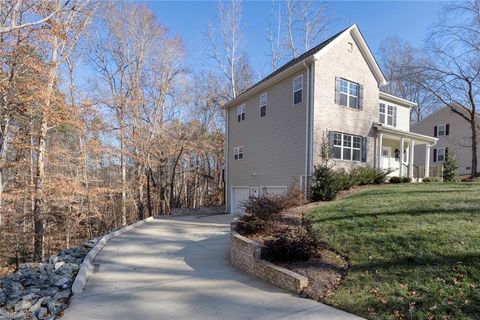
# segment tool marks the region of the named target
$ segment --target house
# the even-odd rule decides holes
[[[322,146],[326,140],[329,144],[330,156],[335,167],[348,169],[361,164],[379,168],[392,168],[395,176],[413,176],[414,145],[425,145],[426,154],[437,139],[410,131],[410,108],[414,107],[415,103],[381,92],[378,87],[387,83],[383,74],[357,26],[353,25],[284,65],[226,104],[225,179],[227,212],[238,213],[243,211],[242,204],[248,197],[266,193],[284,193],[290,185],[296,183],[307,193],[313,167],[321,161]]]
[[[417,133],[427,135],[431,135],[438,138],[437,144],[432,150],[429,160],[430,172],[435,171],[436,175],[440,176],[442,164],[447,156],[454,154],[459,162],[459,175],[470,175],[472,166],[471,133],[470,125],[464,118],[452,111],[451,107],[460,112],[465,112],[461,106],[453,104],[450,106],[444,106],[421,120],[411,125],[411,130]],[[422,166],[425,164],[424,151],[424,146],[418,146],[415,150],[420,156],[415,158],[415,166]],[[478,140],[480,140],[480,126],[478,129]],[[477,156],[480,159],[480,149]]]

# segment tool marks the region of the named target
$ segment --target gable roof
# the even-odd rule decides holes
[[[281,74],[291,68],[308,59],[312,58],[316,59],[317,54],[345,33],[350,32],[352,36],[357,41],[362,52],[376,78],[380,85],[386,84],[387,82],[378,64],[370,50],[361,33],[356,24],[342,30],[328,39],[297,57],[292,59],[255,84],[239,95],[225,104],[226,109],[238,101],[246,98],[249,96],[254,94],[253,91],[260,86],[271,79]]]
[[[411,121],[410,126],[413,127],[418,125],[437,114],[446,110],[448,110],[452,112],[453,113],[451,110],[451,107],[458,109],[461,111],[463,106],[459,103],[457,102],[453,102],[449,104],[439,108],[435,110],[431,113],[419,120],[420,121],[412,122]],[[480,116],[480,112],[476,112],[476,115]]]

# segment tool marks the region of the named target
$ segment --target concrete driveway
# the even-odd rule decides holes
[[[179,319],[183,320],[196,319],[360,319],[349,314],[311,300],[304,299],[266,284],[234,268],[228,261],[229,235],[229,224],[232,216],[224,215],[217,216],[168,218],[154,220],[112,239],[99,254],[95,260],[95,271],[89,279],[84,292],[73,297],[72,303],[65,313],[63,319],[71,320],[90,319]]]

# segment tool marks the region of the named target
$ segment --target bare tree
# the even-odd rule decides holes
[[[297,57],[300,50],[307,51],[320,41],[320,40],[330,24],[334,20],[332,14],[329,10],[328,6],[325,2],[288,0],[286,3],[286,9],[285,26],[286,30],[285,41],[285,46],[291,57],[293,58]]]
[[[444,6],[443,17],[433,31],[428,40],[428,50],[432,61],[421,69],[428,75],[424,85],[442,104],[449,106],[452,112],[465,120],[471,130],[471,149],[472,153],[471,164],[471,177],[477,176],[478,162],[477,158],[478,142],[478,105],[480,97],[480,10],[480,3],[475,0],[450,3]]]
[[[242,0],[232,0],[227,4],[220,2],[218,6],[218,23],[209,22],[208,29],[207,39],[209,46],[208,56],[215,62],[215,66],[220,70],[221,78],[225,79],[229,82],[226,88],[219,83],[219,88],[223,88],[223,95],[226,100],[234,99],[238,94],[242,92],[241,84],[246,82],[247,79],[241,79],[241,76],[246,74],[240,72],[245,65],[246,59],[243,50],[243,36],[241,30],[242,4]],[[218,25],[218,29],[213,26]]]
[[[272,71],[276,70],[279,66],[282,56],[282,9],[281,4],[272,0],[271,12],[268,32],[267,39],[269,43],[270,49],[270,66]]]
[[[408,43],[396,37],[388,37],[380,44],[380,59],[384,73],[389,83],[381,89],[400,97],[417,103],[417,107],[411,110],[411,121],[419,121],[426,115],[433,110],[437,102],[431,92],[425,89],[423,85],[426,76],[418,66],[425,65],[426,59],[422,51],[412,46]]]

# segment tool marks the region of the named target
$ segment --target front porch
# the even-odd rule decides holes
[[[376,166],[380,169],[391,169],[392,171],[388,176],[408,177],[412,179],[420,179],[431,176],[429,163],[430,155],[430,148],[436,144],[437,139],[432,137],[396,129],[379,124],[373,124],[376,131]],[[415,146],[425,145],[425,154],[424,156],[425,162],[424,166],[417,166],[414,164],[415,156]]]

